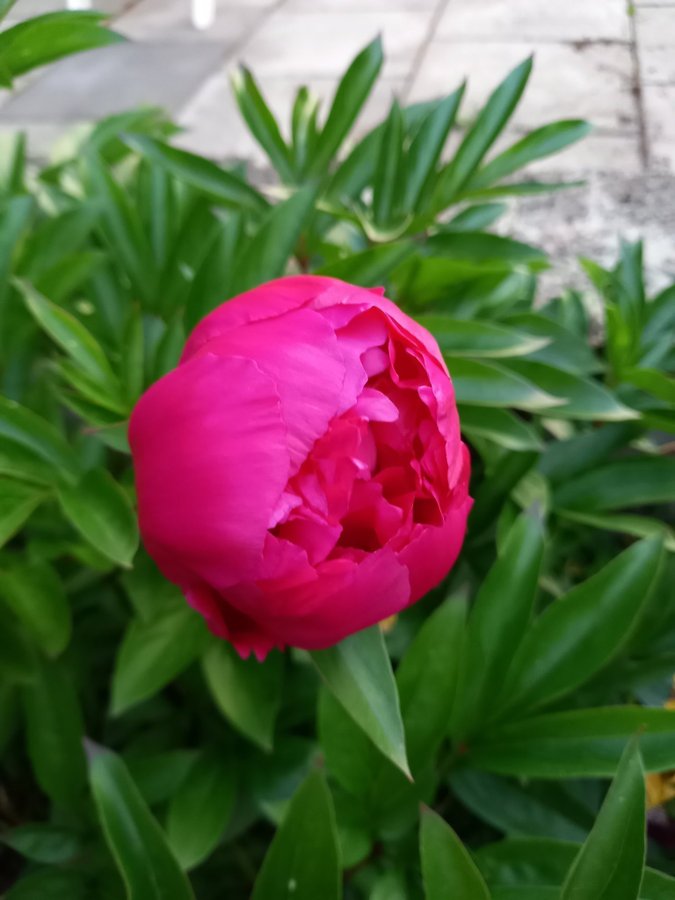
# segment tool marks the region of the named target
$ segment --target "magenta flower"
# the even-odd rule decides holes
[[[240,654],[263,658],[272,647],[324,648],[413,604],[446,575],[460,551],[472,502],[468,494],[470,455],[461,440],[453,387],[433,337],[381,294],[326,277],[298,276],[272,281],[227,302],[207,316],[189,337],[179,366],[151,387],[138,402],[131,419],[130,440],[135,466],[141,530],[146,547],[166,577],[177,584],[214,633],[232,642]]]

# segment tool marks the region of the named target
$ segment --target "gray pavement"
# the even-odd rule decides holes
[[[386,59],[383,75],[357,126],[361,132],[382,118],[394,94],[406,102],[448,93],[465,77],[470,81],[462,116],[469,118],[508,70],[533,51],[536,65],[524,99],[508,129],[510,138],[555,118],[586,117],[595,125],[592,136],[572,149],[535,166],[531,174],[588,179],[587,189],[519,202],[507,226],[563,258],[563,269],[579,251],[611,259],[619,232],[628,237],[643,233],[648,240],[648,257],[659,279],[675,273],[675,0],[564,0],[563,4],[542,0],[217,0],[216,20],[210,30],[196,31],[190,24],[190,0],[105,0],[105,8],[114,12],[114,26],[132,42],[67,59],[28,79],[13,95],[0,101],[0,132],[20,127],[29,131],[39,152],[67,127],[142,103],[165,106],[185,129],[178,139],[182,146],[218,159],[245,159],[255,166],[264,166],[264,158],[241,123],[229,89],[228,72],[241,60],[254,71],[272,108],[287,122],[294,88],[305,82],[328,101],[337,79],[355,53],[379,32],[383,35]],[[53,0],[19,0],[15,13],[22,15],[59,7]]]

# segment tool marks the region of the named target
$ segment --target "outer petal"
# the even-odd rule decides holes
[[[261,593],[256,604],[255,618],[262,623],[263,628],[286,644],[306,649],[321,649],[335,644],[350,634],[375,624],[385,618],[398,612],[408,604],[411,596],[408,571],[391,550],[385,548],[366,555],[361,562],[345,559],[324,563],[304,582],[285,585],[277,580],[259,584]]]
[[[223,335],[232,330],[251,323],[274,318],[307,305],[314,296],[324,288],[325,283],[336,281],[325,277],[304,275],[276,279],[237,296],[219,306],[198,323],[188,339],[181,360],[186,361],[206,343]]]
[[[292,466],[292,471],[296,471],[308,455],[313,445],[326,431],[340,404],[345,380],[345,362],[333,330],[321,315],[309,309],[300,309],[274,319],[258,321],[243,328],[233,329],[207,343],[193,355],[192,360],[206,353],[228,356],[242,356],[254,359],[261,370],[272,378],[281,400],[282,415],[286,425]],[[351,397],[351,405],[357,400],[355,391]],[[358,368],[363,374],[363,369],[359,362]]]
[[[205,581],[221,590],[232,584],[254,578],[260,563],[269,520],[281,497],[289,472],[289,457],[279,398],[272,380],[251,359],[218,357],[208,354],[175,369],[149,389],[136,406],[130,424],[130,441],[135,465],[141,530],[148,550],[167,577],[187,589],[196,581]]]

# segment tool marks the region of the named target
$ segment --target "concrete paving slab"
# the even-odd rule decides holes
[[[595,40],[629,41],[629,24],[626,12],[626,0],[568,0],[564,2],[543,4],[541,0],[450,0],[438,25],[436,36],[443,39],[527,40],[552,41]]]
[[[45,71],[44,75],[9,100],[3,108],[3,119],[18,122],[69,122],[96,119],[141,105],[161,106],[170,113],[176,113],[223,60],[223,49],[216,44],[175,44],[125,43],[86,52],[58,62]]]
[[[254,4],[252,8],[236,8],[227,0],[217,0],[213,26],[203,32],[194,28],[191,21],[191,6],[189,0],[143,0],[117,19],[114,26],[116,30],[133,40],[157,43],[161,41],[186,41],[192,43],[218,43],[229,49],[235,47],[250,35],[255,25],[261,22],[265,14],[265,8]]]
[[[412,85],[410,99],[419,100],[451,91],[467,76],[469,85],[462,111],[463,119],[470,119],[485,101],[490,93],[512,68],[534,51],[535,57],[534,71],[511,124],[520,129],[530,129],[560,118],[587,118],[597,129],[624,134],[637,132],[639,126],[634,95],[633,63],[630,48],[623,44],[567,44],[547,43],[536,45],[532,42],[461,42],[434,40],[430,45]]]
[[[635,20],[640,66],[640,74],[643,84],[668,84],[675,83],[675,7],[644,7],[636,10]]]
[[[242,58],[257,74],[298,78],[339,76],[357,53],[379,33],[383,35],[386,59],[383,73],[389,77],[405,77],[410,74],[419,49],[427,33],[432,17],[432,10],[427,8],[414,12],[361,13],[335,12],[292,13],[281,10],[270,15],[242,51]]]

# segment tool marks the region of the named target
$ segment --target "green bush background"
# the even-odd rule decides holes
[[[279,176],[277,185],[261,191],[241,172],[171,147],[172,124],[157,110],[132,111],[97,123],[47,166],[28,164],[23,136],[6,138],[0,154],[0,817],[0,885],[9,900],[60,898],[245,898],[259,900],[544,898],[625,900],[675,898],[675,864],[657,840],[645,844],[645,774],[675,769],[675,713],[665,708],[675,667],[674,533],[671,527],[675,497],[675,284],[652,296],[646,291],[641,244],[622,244],[615,268],[580,260],[596,299],[573,289],[541,304],[537,276],[550,265],[544,252],[489,230],[505,212],[507,197],[565,188],[523,177],[523,167],[582,138],[590,127],[582,120],[547,123],[501,153],[492,151],[531,77],[531,59],[510,72],[472,123],[462,119],[463,85],[443,99],[392,110],[385,122],[354,144],[350,131],[381,69],[383,51],[376,40],[355,59],[325,112],[306,88],[298,90],[287,139],[269,111],[251,73],[242,69],[232,83],[242,115]],[[404,614],[386,634],[373,628],[321,653],[273,653],[264,664],[243,660],[212,635],[139,547],[125,421],[142,390],[176,364],[186,333],[203,315],[232,295],[285,272],[321,272],[367,286],[377,285],[436,335],[453,375],[465,436],[472,450],[474,506],[463,556],[444,584]],[[5,86],[28,69],[74,50],[115,40],[96,15],[62,12],[0,33],[0,70]]]

